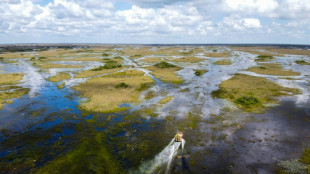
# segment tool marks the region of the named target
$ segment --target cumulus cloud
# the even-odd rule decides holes
[[[269,34],[274,33],[292,36],[298,38],[309,36],[310,20],[310,0],[182,0],[178,1],[168,0],[126,0],[133,5],[125,10],[119,10],[115,5],[122,2],[121,0],[51,0],[45,5],[39,5],[37,0],[1,0],[0,5],[0,36],[7,40],[11,37],[21,38],[27,36],[31,37],[56,36],[66,36],[72,39],[77,36],[88,38],[103,38],[112,42],[115,37],[123,38],[122,41],[126,40],[130,41],[133,37],[147,38],[154,38],[151,40],[164,40],[168,37],[186,41],[194,38],[200,42],[204,42],[208,39],[212,38],[216,41],[224,42],[219,36],[224,35],[238,35],[243,36],[244,33],[254,34]],[[273,25],[277,22],[280,26]]]

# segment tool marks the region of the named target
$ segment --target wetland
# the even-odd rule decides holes
[[[310,47],[305,46],[217,45],[70,45],[7,45],[0,48],[0,173],[130,173],[134,174],[155,173],[276,173],[280,174],[301,173],[310,174]],[[185,143],[184,148],[169,149],[171,140],[178,131],[183,131]]]

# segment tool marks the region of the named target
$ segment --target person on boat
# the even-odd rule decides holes
[[[181,142],[182,138],[182,133],[178,132],[175,136],[174,138],[175,142]]]

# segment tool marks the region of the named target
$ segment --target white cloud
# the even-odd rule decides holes
[[[222,22],[221,21],[218,25],[222,28],[227,30],[228,29],[240,30],[253,29],[261,28],[262,27],[259,19],[253,18],[242,18],[238,16],[231,16],[229,17],[225,17]]]
[[[132,30],[136,29],[137,32],[142,30],[149,34],[161,34],[165,33],[182,32],[188,32],[200,23],[203,17],[199,13],[196,8],[192,7],[187,7],[177,6],[179,7],[171,6],[167,6],[163,8],[157,9],[145,8],[141,8],[137,6],[133,6],[130,10],[119,11],[116,13],[117,19],[119,22],[114,28],[119,31],[127,31],[131,33],[137,33]]]
[[[227,36],[232,35],[236,38],[240,37],[247,33],[255,35],[276,33],[284,36],[290,34],[292,37],[305,38],[309,37],[310,23],[310,0],[183,0],[179,1],[165,0],[127,0],[133,3],[131,8],[126,10],[118,10],[113,3],[120,0],[54,0],[44,6],[37,4],[38,0],[0,0],[0,37],[3,43],[11,37],[20,38],[20,41],[24,41],[23,37],[35,38],[66,36],[67,38],[76,39],[76,36],[87,38],[102,38],[112,42],[115,37],[122,38],[128,42],[135,37],[141,40],[148,38],[153,38],[150,40],[164,40],[167,38],[182,40],[186,43],[186,39],[195,38],[200,41],[212,37],[217,41],[223,42],[222,38],[217,36]],[[152,8],[154,4],[156,8]],[[279,26],[275,25],[277,22]]]

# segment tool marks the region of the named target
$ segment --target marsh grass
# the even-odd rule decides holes
[[[252,67],[247,70],[253,72],[260,74],[269,75],[286,76],[297,76],[301,74],[299,72],[295,72],[291,70],[285,70],[281,69],[283,68],[281,64],[275,63],[261,63],[262,66],[256,67]]]
[[[6,59],[10,59],[23,58],[29,58],[31,57],[31,53],[14,52],[13,52],[7,52],[0,54],[0,58],[1,56],[2,60]]]
[[[19,83],[17,82],[23,79],[24,74],[20,73],[12,73],[10,74],[0,74],[0,110],[3,106],[3,104],[10,104],[14,101],[12,99],[21,97],[22,96],[28,93],[29,89],[23,88],[17,86],[13,86],[13,85]]]
[[[59,90],[60,89],[63,89],[65,86],[65,82],[63,82],[57,86]]]
[[[9,74],[0,74],[0,85],[6,85],[15,84],[19,81],[23,79],[24,74],[20,73],[11,73]]]
[[[93,71],[94,70],[87,70],[79,72],[73,77],[75,78],[84,78],[91,77],[104,74],[114,72],[116,72],[122,69],[123,68],[115,68],[113,69],[105,69]]]
[[[139,98],[141,91],[141,85],[146,84],[154,84],[154,82],[149,76],[145,76],[143,72],[135,70],[128,70],[123,72],[118,72],[103,76],[90,79],[86,82],[73,87],[76,90],[81,92],[82,96],[88,98],[89,101],[81,104],[81,107],[86,110],[102,112],[109,112],[120,109],[119,106],[123,103],[135,103],[139,102]],[[116,86],[123,83],[131,87],[124,88],[122,87],[116,88]]]
[[[163,61],[162,58],[158,57],[147,57],[149,58],[145,58],[140,61],[142,61],[150,63],[155,63]]]
[[[231,65],[232,63],[233,62],[229,59],[225,59],[223,60],[219,60],[213,63],[216,65]]]
[[[81,68],[84,66],[78,65],[70,65],[60,64],[49,63],[40,65],[39,64],[40,68],[46,69],[57,68]]]
[[[0,109],[2,109],[4,103],[10,104],[12,103],[12,99],[19,98],[24,95],[26,95],[29,91],[29,89],[23,88],[20,88],[16,89],[12,92],[0,92]],[[7,102],[8,101],[10,102]]]
[[[275,52],[274,53],[271,49],[271,47],[252,47],[248,46],[250,47],[231,47],[232,50],[236,51],[247,52],[253,54],[260,55],[262,54],[270,56],[283,56],[282,54]]]
[[[154,91],[150,91],[145,95],[145,99],[148,100],[153,98],[157,96],[155,95]]]
[[[213,97],[221,98],[226,99],[232,102],[239,108],[243,109],[247,111],[259,112],[264,110],[264,105],[271,103],[276,103],[277,101],[275,97],[279,96],[283,96],[293,94],[297,94],[300,92],[298,89],[288,88],[283,87],[262,77],[258,77],[240,74],[236,74],[235,76],[227,80],[222,82],[219,87],[219,90],[212,92]]]
[[[183,62],[196,63],[204,60],[206,59],[201,58],[193,57],[195,56],[191,56],[189,57],[185,57],[173,59],[170,61],[179,62]]]
[[[153,72],[150,73],[152,74],[157,78],[164,82],[170,83],[181,84],[182,84],[183,80],[179,77],[178,76],[178,75],[174,72],[183,69],[174,65],[174,67],[166,68],[168,66],[163,65],[164,66],[159,65],[162,67],[166,67],[165,68],[161,68],[154,66],[147,67],[145,68]],[[169,66],[171,65],[167,65]]]
[[[48,80],[54,82],[59,82],[64,80],[69,79],[71,78],[70,74],[63,72],[61,72],[56,75],[49,78]]]
[[[168,96],[159,101],[159,104],[165,104],[171,101],[174,97],[172,96]]]
[[[217,58],[227,58],[231,56],[231,53],[227,52],[213,52],[211,53],[206,53],[205,55],[206,57]]]

